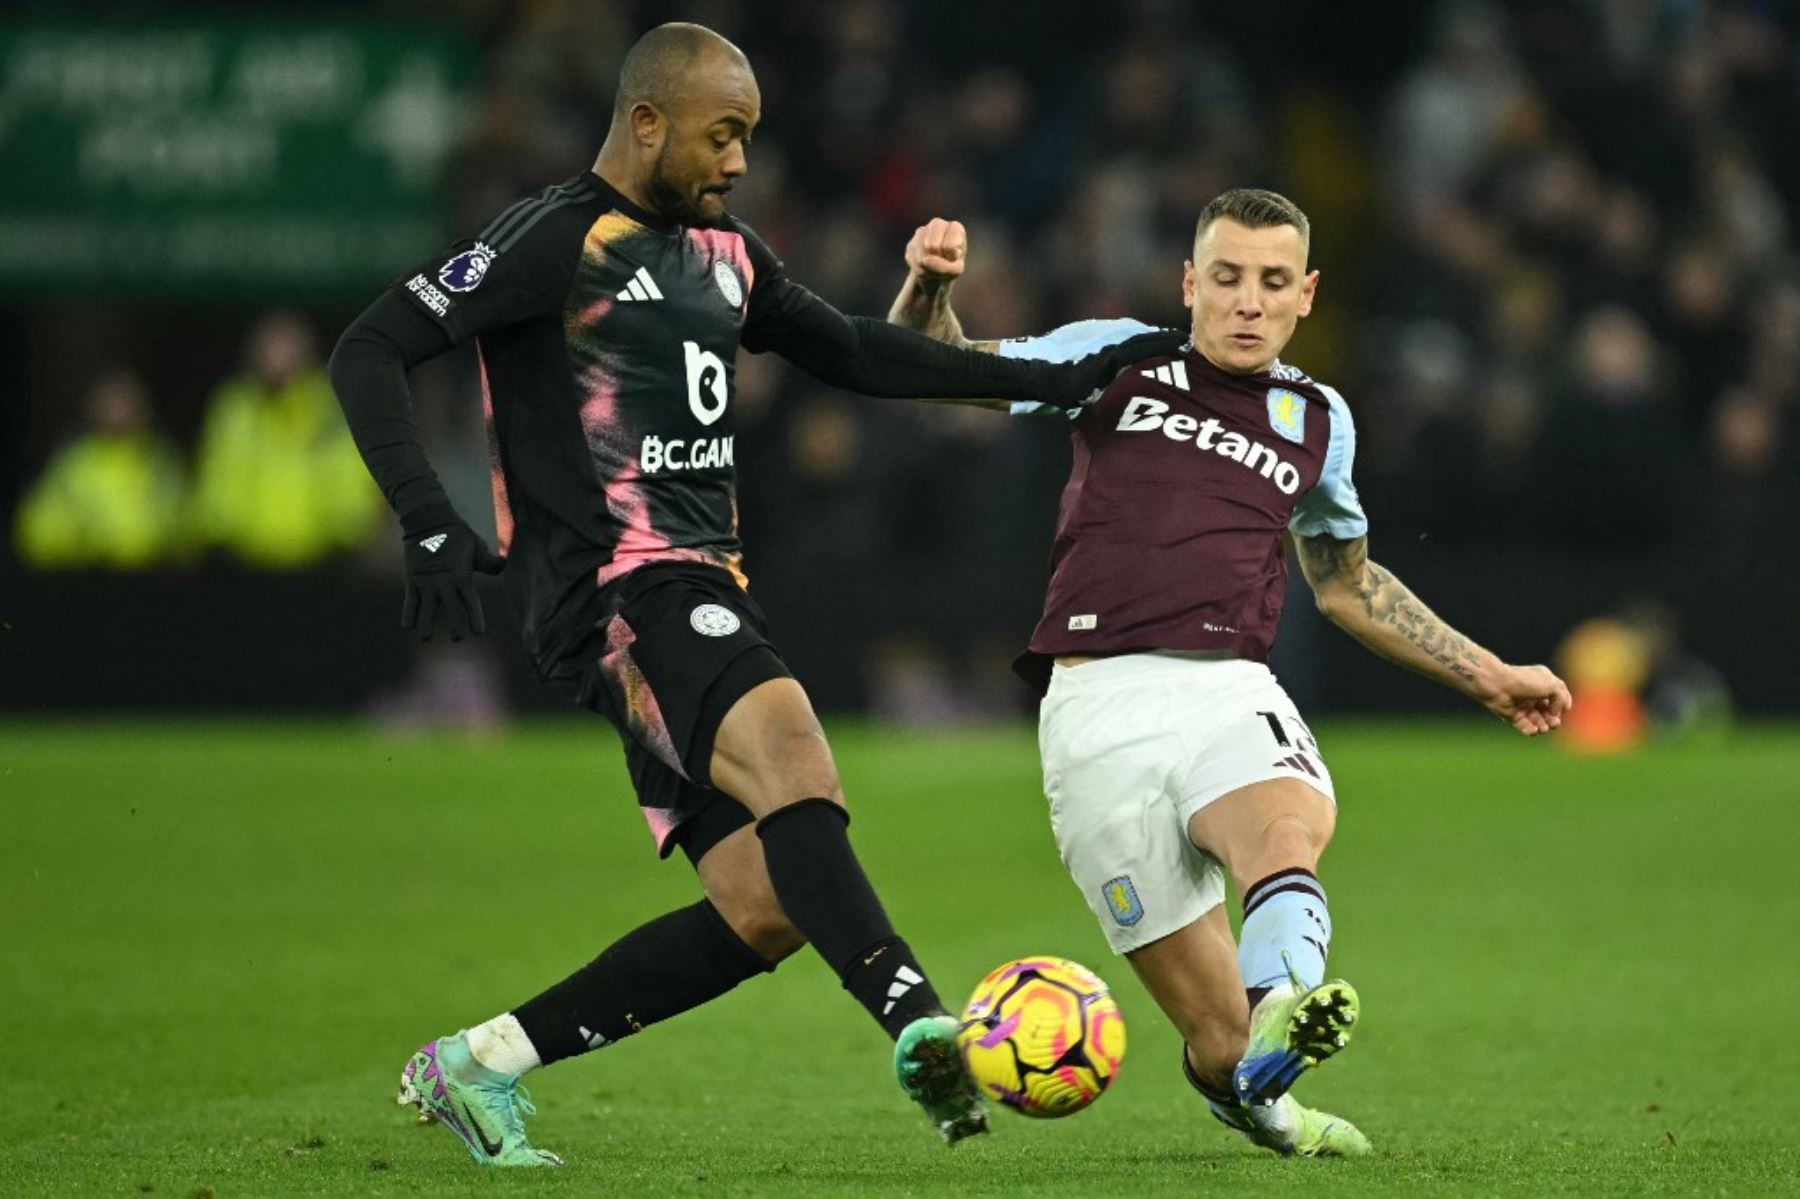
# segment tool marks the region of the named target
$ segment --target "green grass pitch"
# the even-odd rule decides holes
[[[416,1126],[390,1101],[399,1069],[415,1044],[523,1000],[638,922],[695,896],[687,866],[652,859],[610,732],[597,724],[528,726],[492,744],[386,741],[347,725],[0,724],[0,1193],[226,1195],[287,1193],[942,1194],[1763,1194],[1800,1189],[1800,1037],[1796,1037],[1800,732],[1753,728],[1721,744],[1657,747],[1627,759],[1586,760],[1475,723],[1321,726],[1343,805],[1339,836],[1323,867],[1337,926],[1332,965],[1362,990],[1365,1016],[1352,1049],[1301,1084],[1300,1097],[1356,1120],[1378,1147],[1372,1161],[1307,1163],[1259,1155],[1213,1124],[1176,1071],[1176,1038],[1102,938],[1057,861],[1041,806],[1033,734],[1025,726],[939,736],[840,726],[833,735],[855,816],[852,836],[898,923],[952,1000],[1004,958],[1047,951],[1084,961],[1114,985],[1131,1037],[1121,1080],[1091,1111],[1054,1123],[996,1114],[994,1136],[947,1152],[895,1089],[881,1037],[810,953],[703,1010],[535,1078],[535,1139],[571,1162],[555,1176],[483,1174],[446,1132]]]

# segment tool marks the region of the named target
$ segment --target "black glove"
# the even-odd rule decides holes
[[[1189,333],[1167,329],[1159,329],[1141,333],[1069,363],[1045,364],[1047,382],[1040,397],[1045,402],[1064,409],[1080,408],[1095,399],[1122,371],[1143,360],[1173,354],[1189,341]]]
[[[434,504],[410,514],[402,521],[406,583],[401,622],[402,628],[418,629],[421,639],[430,640],[441,611],[452,640],[459,641],[470,633],[483,634],[487,626],[472,574],[499,575],[506,561],[488,547],[448,504]]]

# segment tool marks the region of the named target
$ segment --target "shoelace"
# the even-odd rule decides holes
[[[489,1092],[504,1091],[505,1108],[507,1124],[503,1135],[525,1137],[523,1122],[524,1117],[535,1116],[537,1110],[528,1090],[524,1085],[516,1082],[509,1085],[488,1084],[480,1088]]]
[[[523,1118],[535,1115],[537,1110],[528,1090],[521,1084],[515,1084],[509,1097],[511,1113],[516,1126],[514,1130],[523,1135]]]
[[[1289,951],[1284,949],[1281,953],[1282,961],[1290,980],[1297,990],[1303,992],[1308,989],[1302,979],[1294,965]]]

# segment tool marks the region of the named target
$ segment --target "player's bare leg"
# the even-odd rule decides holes
[[[1237,968],[1237,949],[1223,904],[1175,933],[1125,955],[1150,994],[1183,1037],[1186,1067],[1206,1089],[1202,1093],[1231,1109],[1237,1107],[1231,1089],[1231,1076],[1248,1043],[1249,1007]],[[1231,1124],[1217,1105],[1213,1113]]]
[[[845,986],[894,1040],[896,1070],[904,1090],[922,1107],[949,1143],[986,1129],[986,1113],[955,1044],[956,1028],[906,942],[897,935],[849,844],[843,792],[829,746],[804,690],[792,678],[776,678],[749,690],[726,714],[715,737],[711,768],[711,785],[737,798],[756,818],[769,885],[792,924],[837,973]]]
[[[1184,1038],[1182,1071],[1218,1120],[1256,1145],[1286,1156],[1356,1156],[1369,1152],[1368,1141],[1348,1121],[1303,1107],[1285,1094],[1272,1104],[1244,1104],[1235,1094],[1232,1080],[1249,1041],[1249,1007],[1238,970],[1236,949],[1223,905],[1174,933],[1126,955],[1144,985]]]
[[[738,938],[771,963],[779,963],[805,945],[805,940],[783,911],[768,875],[762,847],[753,825],[743,827],[724,838],[696,862],[696,873],[710,902]]]
[[[1252,1009],[1249,1046],[1233,1078],[1234,1091],[1246,1102],[1270,1103],[1286,1092],[1302,1071],[1321,1063],[1347,1044],[1359,1007],[1355,990],[1341,980],[1324,979],[1331,927],[1324,889],[1316,876],[1316,866],[1335,828],[1335,807],[1325,795],[1296,779],[1279,777],[1238,789],[1199,809],[1188,822],[1191,841],[1223,862],[1243,900],[1245,920],[1237,959]]]

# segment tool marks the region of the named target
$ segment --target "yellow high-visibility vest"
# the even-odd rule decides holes
[[[275,392],[248,378],[229,381],[215,394],[205,424],[196,461],[192,518],[194,532],[202,544],[223,547],[252,564],[278,569],[303,568],[337,551],[359,547],[376,527],[384,506],[349,433],[324,372],[314,370]]]
[[[94,433],[78,438],[55,456],[19,508],[15,523],[15,547],[22,562],[41,569],[103,568],[142,569],[164,561],[179,548],[183,483],[181,463],[167,443],[150,432],[119,436]]]

